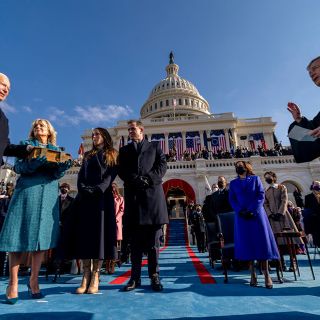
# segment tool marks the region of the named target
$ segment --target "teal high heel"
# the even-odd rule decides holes
[[[32,293],[31,287],[30,284],[30,279],[29,282],[27,284],[28,289],[28,293],[31,297],[33,299],[40,299],[44,298],[44,295],[40,292],[42,291],[40,291],[36,293]]]
[[[13,305],[18,301],[18,297],[10,298],[8,296],[8,292],[9,286],[7,286],[6,291],[5,302],[8,304]]]

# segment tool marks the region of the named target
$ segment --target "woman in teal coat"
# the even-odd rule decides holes
[[[31,292],[31,297],[38,299],[43,297],[39,289],[38,276],[44,253],[46,250],[56,247],[58,241],[59,231],[58,179],[62,177],[64,173],[70,166],[70,162],[59,163],[55,166],[49,166],[46,157],[41,157],[33,159],[16,160],[14,167],[14,171],[20,175],[17,183],[0,236],[0,251],[4,251],[9,252],[9,262],[10,278],[6,293],[6,301],[11,304],[15,303],[18,298],[18,273],[19,267],[23,253],[27,252],[31,252],[32,261],[31,266],[31,275],[28,287]],[[28,144],[34,146],[47,148],[53,150],[61,150],[56,145],[56,134],[50,122],[43,119],[38,119],[33,122],[29,137],[29,140],[23,141],[22,144]]]

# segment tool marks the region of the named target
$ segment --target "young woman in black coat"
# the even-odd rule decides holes
[[[73,258],[82,259],[84,272],[81,285],[76,291],[78,294],[98,292],[99,286],[99,275],[101,266],[104,259],[112,260],[115,259],[116,247],[116,222],[114,210],[114,200],[112,192],[112,183],[117,175],[118,152],[113,147],[113,143],[110,135],[106,129],[102,128],[95,128],[92,132],[92,138],[93,146],[91,150],[85,153],[82,165],[79,172],[77,184],[78,188],[78,194],[75,200],[75,204],[73,210],[72,231],[72,252]]]

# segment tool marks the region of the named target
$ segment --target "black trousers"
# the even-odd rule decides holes
[[[131,230],[131,254],[132,270],[131,279],[135,280],[140,279],[141,273],[141,265],[143,253],[146,253],[148,257],[148,272],[150,279],[153,274],[159,273],[159,265],[158,263],[159,257],[160,237],[162,236],[162,232],[161,225],[142,225],[138,226]]]
[[[196,234],[197,243],[198,251],[201,252],[205,250],[205,233],[200,231],[197,231]]]

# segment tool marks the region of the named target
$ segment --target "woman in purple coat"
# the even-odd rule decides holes
[[[251,261],[251,277],[250,286],[257,286],[257,276],[254,267],[254,260],[258,260],[262,263],[262,267],[265,278],[265,286],[270,290],[273,286],[272,281],[268,271],[268,260],[279,259],[279,254],[274,236],[272,231],[265,211],[263,206],[264,198],[264,189],[259,177],[254,175],[251,164],[244,161],[238,161],[235,166],[238,177],[230,182],[229,197],[230,202],[235,212],[235,233],[234,237],[235,245],[235,258],[239,260]]]

